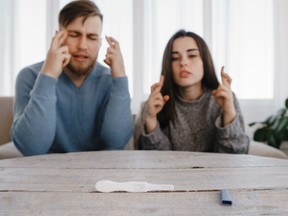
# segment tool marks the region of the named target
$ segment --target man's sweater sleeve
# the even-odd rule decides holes
[[[25,69],[19,73],[16,82],[16,91],[14,107],[14,119],[11,132],[12,138],[16,146],[21,152],[24,155],[34,155],[47,153],[51,146],[55,135],[56,127],[56,89],[57,79],[45,75],[41,73],[39,73],[36,78],[31,69]]]
[[[217,143],[215,147],[215,152],[232,153],[246,154],[248,153],[250,140],[248,136],[246,135],[245,130],[244,119],[241,112],[239,103],[237,99],[233,93],[234,99],[234,104],[236,111],[236,116],[234,120],[229,124],[224,127],[222,127],[222,114],[216,119],[217,135],[216,134],[217,139]]]
[[[103,123],[102,127],[101,136],[105,143],[107,149],[123,149],[128,142],[132,135],[134,131],[134,124],[130,106],[130,96],[128,88],[128,81],[127,77],[112,77],[112,83],[110,95],[106,109]]]

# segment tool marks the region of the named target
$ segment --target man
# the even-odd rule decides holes
[[[59,25],[60,31],[56,32],[47,55],[45,62],[38,63],[25,68],[19,73],[16,83],[16,92],[14,110],[14,121],[11,132],[14,143],[24,156],[40,154],[113,149],[122,149],[132,136],[134,127],[130,107],[130,97],[128,89],[128,82],[120,49],[118,42],[113,37],[106,37],[109,47],[107,51],[105,62],[111,69],[111,71],[96,61],[101,43],[102,22],[103,18],[97,6],[89,0],[83,0],[70,2],[59,13]]]

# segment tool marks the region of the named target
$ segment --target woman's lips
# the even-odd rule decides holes
[[[179,75],[181,79],[182,78],[186,78],[190,76],[192,74],[190,72],[186,71],[181,71]]]

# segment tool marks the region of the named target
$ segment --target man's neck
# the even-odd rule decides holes
[[[64,72],[67,76],[78,88],[81,87],[81,86],[86,78],[89,74],[80,76],[73,73],[69,70],[68,69],[64,69]]]

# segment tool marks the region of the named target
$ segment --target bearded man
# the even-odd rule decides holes
[[[26,156],[50,153],[61,153],[83,151],[92,151],[114,149],[122,149],[132,136],[134,128],[130,106],[130,97],[128,89],[128,81],[119,44],[114,38],[106,36],[106,40],[109,45],[104,62],[111,68],[109,69],[97,62],[98,53],[101,45],[101,36],[103,17],[98,7],[92,1],[84,0],[78,0],[67,4],[59,13],[59,29],[53,38],[45,61],[26,67],[20,71],[17,78],[14,108],[14,119],[11,134],[13,141],[22,154]]]

